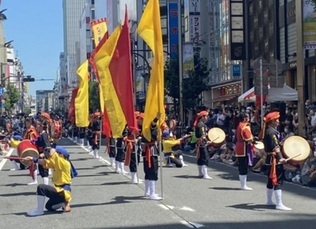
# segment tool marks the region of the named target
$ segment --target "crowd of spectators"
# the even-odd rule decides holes
[[[226,134],[226,139],[220,147],[209,147],[210,159],[234,166],[238,163],[234,155],[235,130],[239,122],[239,113],[244,112],[249,113],[251,128],[254,136],[258,136],[261,128],[260,111],[256,110],[254,105],[235,107],[222,104],[214,109],[208,109],[209,113],[209,116],[206,124],[208,128],[217,127],[221,128]],[[316,131],[316,103],[312,103],[308,99],[305,104],[305,112],[304,135],[303,137],[309,142],[311,151],[310,152],[310,156],[305,161],[295,165],[288,164],[285,166],[286,172],[286,180],[292,182],[301,183],[307,186],[316,186]],[[294,135],[298,135],[298,119],[297,106],[295,103],[291,104],[280,103],[274,104],[269,104],[265,103],[263,107],[263,113],[265,113],[272,109],[278,109],[281,115],[280,120],[280,126],[277,128],[280,133],[280,139],[282,143],[287,138]],[[265,174],[267,172],[265,164],[265,154],[264,150],[259,150],[255,149],[255,155],[252,170],[254,172]],[[185,130],[186,134],[190,134],[192,137],[188,139],[183,149],[188,152],[194,153],[195,145],[197,140],[194,136],[194,128],[191,126],[187,126]]]

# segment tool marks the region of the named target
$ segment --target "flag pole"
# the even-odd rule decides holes
[[[134,149],[135,157],[136,169],[136,173],[137,183],[139,183],[138,172],[138,153],[137,155],[138,151],[138,143],[135,132],[133,132],[134,140],[134,145],[135,145]]]

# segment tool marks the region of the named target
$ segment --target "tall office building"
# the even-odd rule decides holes
[[[78,59],[79,54],[76,53],[76,47],[78,47],[80,34],[80,26],[79,26],[82,13],[87,0],[63,0],[63,17],[64,51],[64,59],[66,64],[63,67],[66,69],[61,69],[61,72],[63,72],[67,75],[60,77],[64,77],[67,83],[66,87],[68,90],[68,97],[72,96],[71,95],[71,91],[77,84],[77,76],[76,71],[79,64],[79,57]]]

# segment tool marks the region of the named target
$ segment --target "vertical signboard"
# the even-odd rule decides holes
[[[191,71],[194,71],[194,59],[193,44],[188,42],[187,43],[183,43],[183,78],[185,79],[190,77],[190,75],[189,75]]]
[[[230,0],[230,40],[231,60],[245,60],[246,58],[246,52],[245,21],[245,5],[244,1],[240,0]]]
[[[168,8],[168,26],[169,30],[168,32],[169,38],[168,36],[169,45],[169,49],[170,57],[173,58],[177,58],[178,56],[178,46],[179,42],[178,37],[179,30],[177,29],[179,28],[178,23],[178,4],[176,3],[169,3]]]
[[[312,1],[304,1],[303,4],[303,43],[304,49],[316,49],[316,20],[315,3]]]
[[[189,9],[189,23],[190,37],[190,41],[195,42],[199,41],[200,39],[201,24],[200,21],[200,0],[190,0]]]

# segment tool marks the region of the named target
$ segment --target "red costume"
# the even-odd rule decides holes
[[[237,128],[236,133],[236,139],[237,139],[235,147],[235,156],[238,157],[245,157],[246,155],[246,148],[247,142],[252,142],[253,140],[253,135],[252,135],[250,123],[247,121],[242,121],[244,122],[240,122]]]

